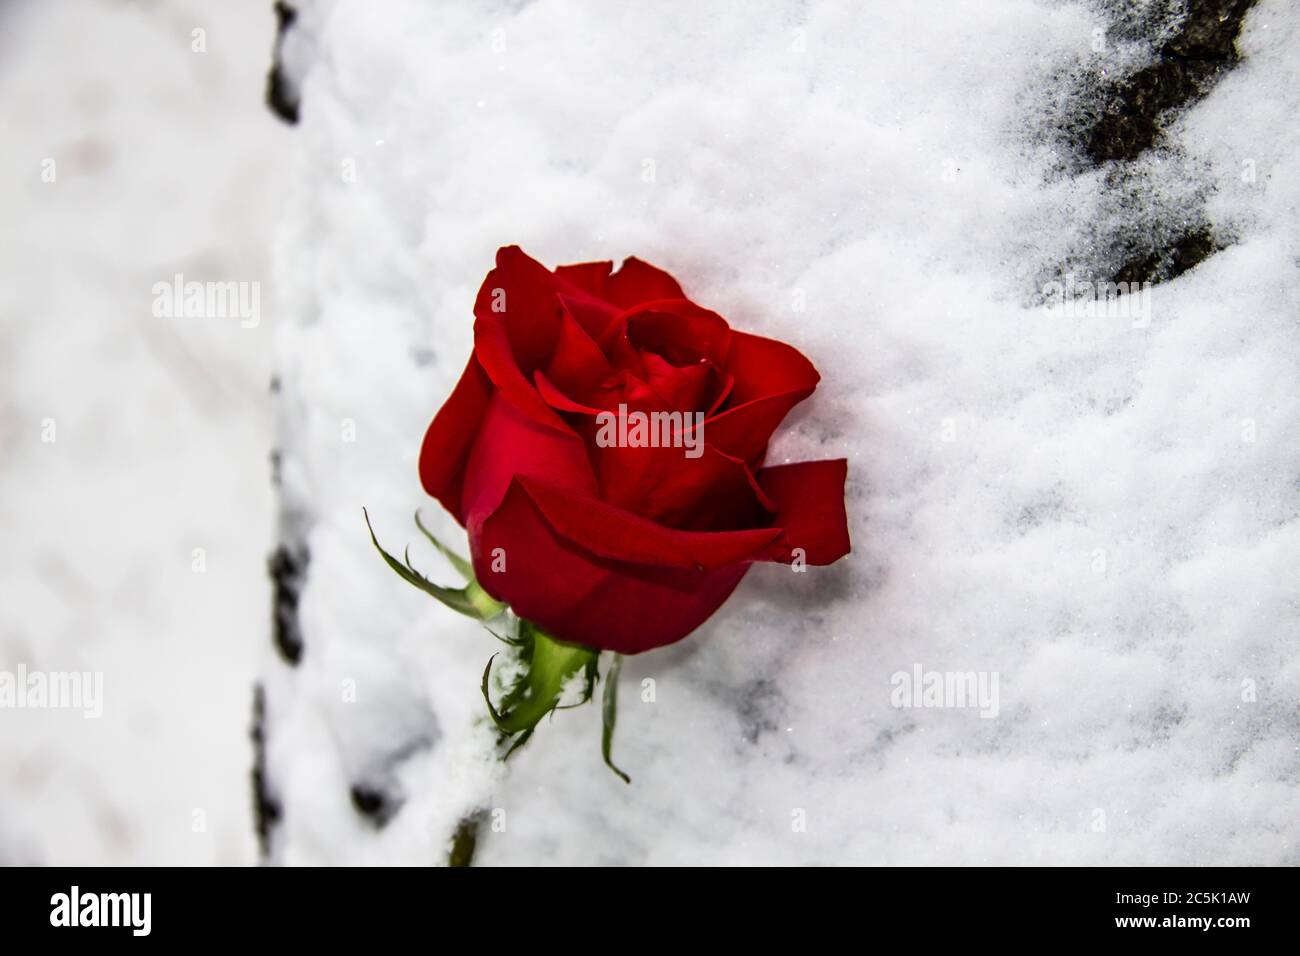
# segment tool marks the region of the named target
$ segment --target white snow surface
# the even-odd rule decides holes
[[[216,5],[195,0],[161,3],[27,0],[0,4],[0,210],[0,582],[0,672],[89,672],[102,674],[102,716],[87,720],[80,710],[0,709],[0,865],[239,864],[255,862],[248,734],[254,680],[269,621],[266,563],[274,521],[267,455],[272,436],[268,388],[274,322],[268,256],[293,135],[261,105],[275,21],[270,5],[251,0]],[[261,282],[261,323],[245,329],[237,318],[160,317],[152,312],[153,285],[182,273],[188,280]]]
[[[798,3],[336,3],[307,4],[304,19],[317,54],[306,74],[296,198],[280,238],[281,279],[296,320],[281,327],[287,496],[311,512],[302,666],[271,668],[271,774],[287,812],[273,855],[282,862],[437,862],[459,817],[492,809],[476,863],[1291,864],[1297,863],[1297,522],[1298,196],[1300,13],[1279,0],[1261,0],[1244,24],[1240,65],[1171,127],[1171,145],[1137,161],[1153,209],[1206,195],[1208,221],[1236,241],[1189,273],[1151,290],[1150,320],[1070,316],[1038,306],[1042,282],[1072,256],[1105,257],[1103,173],[1062,174],[1042,116],[1089,57],[1102,12],[1082,2]],[[547,265],[636,255],[672,271],[693,298],[745,329],[793,342],[817,364],[824,382],[777,437],[772,462],[847,456],[853,555],[828,570],[757,566],[721,613],[681,644],[626,661],[614,755],[634,781],[627,787],[600,764],[598,706],[557,714],[503,770],[487,755],[478,678],[496,642],[396,579],[369,548],[359,510],[368,506],[381,539],[442,580],[452,573],[418,537],[409,515],[419,505],[458,544],[464,536],[419,490],[415,459],[424,428],[458,376],[471,346],[471,302],[498,246],[515,242]],[[891,706],[891,674],[925,670],[998,673],[999,714]],[[381,754],[406,802],[382,830],[349,806],[348,784]],[[392,750],[423,733],[425,744],[392,760]]]
[[[249,808],[247,714],[254,673],[266,688],[269,783],[282,811],[269,854],[274,863],[439,863],[461,818],[486,813],[475,863],[1298,864],[1297,762],[1300,366],[1300,12],[1284,0],[1258,0],[1238,41],[1243,60],[1170,127],[1170,145],[1130,164],[1135,200],[1117,203],[1104,171],[1062,172],[1053,131],[1075,77],[1138,66],[1151,50],[1138,43],[1093,50],[1100,6],[1060,0],[656,3],[303,0],[284,58],[303,83],[302,123],[283,129],[259,106],[274,22],[267,3],[92,4],[62,0],[0,9],[5,280],[0,286],[0,665],[104,672],[105,715],[0,710],[0,862],[251,862]],[[415,508],[450,542],[464,537],[418,486],[419,440],[470,354],[472,299],[499,246],[512,242],[547,264],[638,256],[672,271],[695,299],[741,328],[792,342],[817,364],[824,381],[777,435],[772,462],[847,456],[853,554],[832,568],[756,567],[720,613],[683,643],[626,660],[614,753],[630,787],[601,764],[599,705],[557,713],[505,767],[494,759],[478,683],[495,640],[398,580],[373,553],[360,513],[367,506],[381,540],[441,581],[454,578],[411,523]],[[1231,243],[1191,272],[1151,290],[1149,322],[1043,309],[1042,286],[1071,268],[1115,269],[1107,235],[1148,216],[1174,228],[1203,219]],[[274,521],[265,454],[281,448],[285,531],[303,530],[311,557],[300,607],[304,656],[290,667],[270,645],[264,560]],[[149,287],[179,270],[192,278],[262,281],[262,325],[152,317]],[[998,674],[998,710],[894,707],[892,676],[915,669]],[[389,795],[396,810],[382,827],[356,811],[355,786]],[[272,424],[264,386],[272,364],[281,381]],[[40,182],[42,158],[59,159],[58,184]],[[190,51],[193,28],[208,29],[206,54]],[[58,442],[40,441],[45,418],[58,421]],[[275,276],[264,261],[275,221]]]

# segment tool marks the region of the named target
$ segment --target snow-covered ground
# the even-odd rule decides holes
[[[261,103],[275,23],[268,3],[143,3],[28,0],[0,5],[0,209],[0,651],[0,672],[100,672],[103,680],[102,717],[86,719],[80,710],[0,709],[0,863],[252,863],[249,727],[256,653],[267,642],[269,592],[264,565],[272,542],[270,352],[275,318],[268,264],[293,135]],[[179,273],[191,280],[261,282],[261,323],[245,329],[237,318],[170,318],[154,315],[152,286]]]
[[[269,853],[279,863],[441,862],[459,820],[485,814],[475,863],[1297,863],[1300,618],[1297,613],[1300,315],[1300,16],[1286,0],[1258,0],[1240,35],[1241,62],[1168,126],[1169,145],[1109,171],[1072,162],[1057,132],[1096,86],[1151,59],[1153,42],[1104,33],[1115,4],[1045,0],[655,3],[302,0],[284,59],[302,88],[301,125],[278,128],[259,103],[274,21],[265,5],[14,3],[0,9],[5,281],[0,287],[0,665],[104,671],[105,715],[0,710],[0,861],[251,861],[247,728],[254,673],[265,689],[267,794],[279,808]],[[549,264],[635,255],[672,270],[692,296],[741,328],[791,341],[815,361],[824,381],[779,434],[771,461],[847,456],[853,555],[830,569],[755,568],[722,612],[684,643],[625,662],[615,757],[634,780],[626,787],[600,763],[598,706],[558,713],[504,769],[492,760],[478,682],[494,639],[401,583],[373,553],[360,514],[436,578],[452,577],[410,522],[416,506],[450,540],[457,528],[418,487],[419,439],[469,355],[473,296],[498,246],[511,242]],[[1134,232],[1164,241],[1210,225],[1223,250],[1151,292],[1145,313],[1108,316],[1042,303],[1049,282],[1110,277],[1130,260]],[[280,540],[305,559],[296,663],[271,645],[264,563],[275,518],[266,463],[272,445],[281,448]],[[149,288],[173,275],[262,282],[262,323],[153,317]],[[902,707],[902,677],[917,670],[982,677],[993,707]],[[192,29],[207,28],[205,55],[190,52]],[[58,158],[57,183],[40,181],[45,157]]]
[[[268,664],[268,776],[284,811],[272,852],[282,862],[438,861],[459,818],[490,810],[476,862],[1297,863],[1297,476],[1300,465],[1297,182],[1300,16],[1282,0],[1260,0],[1238,43],[1244,60],[1171,126],[1169,144],[1126,166],[1121,203],[1105,171],[1070,163],[1055,130],[1109,71],[1134,69],[1152,56],[1152,43],[1105,38],[1103,6],[1060,2],[696,3],[318,3],[302,4],[303,120],[295,191],[278,258],[294,318],[278,341],[286,501],[311,561],[300,608],[303,659]],[[626,787],[600,764],[596,706],[557,715],[501,773],[487,758],[478,680],[493,639],[399,582],[373,555],[359,517],[364,504],[390,547],[411,541],[417,565],[451,578],[409,522],[422,497],[414,471],[420,436],[469,354],[473,295],[498,246],[515,242],[548,264],[637,255],[671,270],[694,298],[744,328],[794,342],[820,367],[824,383],[776,442],[773,461],[848,456],[853,556],[832,569],[755,568],[722,613],[686,642],[627,662],[616,752],[635,782]],[[1125,230],[1177,236],[1205,221],[1227,248],[1179,278],[1152,288],[1146,313],[1110,317],[1042,306],[1047,282],[1110,277],[1126,263]],[[899,708],[897,674],[917,669],[997,677],[996,717],[967,708]]]

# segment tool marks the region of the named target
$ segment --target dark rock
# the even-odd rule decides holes
[[[1161,140],[1164,113],[1192,105],[1209,91],[1224,71],[1238,60],[1235,44],[1243,19],[1255,0],[1189,0],[1187,12],[1176,34],[1160,46],[1155,62],[1134,74],[1119,80],[1103,93],[1101,110],[1084,136],[1084,151],[1093,164],[1132,159]]]
[[[364,783],[354,783],[350,789],[351,802],[358,813],[370,820],[377,828],[381,828],[389,822],[403,803],[401,799],[383,788]]]
[[[260,852],[264,859],[269,855],[272,830],[282,817],[281,805],[272,793],[266,769],[266,711],[265,692],[261,683],[254,686],[252,725],[250,734],[254,750],[254,760],[252,772],[253,809],[255,826]]]
[[[295,124],[299,121],[300,93],[296,84],[285,72],[282,62],[282,51],[286,35],[296,22],[298,14],[296,9],[282,0],[277,0],[274,7],[277,18],[277,30],[273,53],[273,63],[268,75],[266,102],[272,112],[287,123]]]
[[[1220,248],[1208,227],[1201,227],[1184,235],[1170,246],[1141,259],[1128,262],[1118,270],[1112,280],[1116,283],[1156,283],[1170,280],[1193,268]]]
[[[303,649],[303,642],[298,613],[298,608],[301,591],[304,585],[310,555],[305,545],[281,543],[268,561],[268,568],[273,584],[273,641],[282,658],[291,665],[295,665],[300,661]]]

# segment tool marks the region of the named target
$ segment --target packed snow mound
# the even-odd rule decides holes
[[[278,862],[441,862],[461,820],[483,814],[475,863],[883,863],[1296,864],[1297,526],[1298,186],[1287,165],[1300,149],[1300,12],[1280,0],[1260,0],[1241,20],[1236,60],[1160,121],[1159,139],[1129,158],[1089,160],[1064,122],[1108,88],[1089,71],[1134,74],[1157,60],[1187,11],[1171,3],[1132,23],[1111,4],[926,0],[904,3],[503,3],[298,3],[298,167],[292,209],[279,237],[279,279],[287,297],[277,345],[282,537],[306,567],[293,586],[301,653],[269,658],[265,670],[266,787],[277,809],[269,850]],[[471,303],[498,247],[513,242],[548,265],[635,255],[672,271],[693,298],[742,328],[796,344],[822,372],[822,386],[778,434],[769,461],[848,457],[852,555],[831,569],[755,568],[719,615],[681,644],[626,661],[616,751],[630,788],[600,763],[598,707],[560,713],[504,768],[493,761],[478,684],[493,638],[399,582],[373,553],[360,513],[367,506],[381,538],[435,578],[452,574],[410,523],[416,506],[449,539],[458,531],[422,494],[415,471],[420,439],[471,351]],[[1124,301],[1045,291],[1134,281]],[[943,682],[971,674],[983,707],[953,700]]]

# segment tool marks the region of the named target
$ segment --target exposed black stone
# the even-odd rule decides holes
[[[1154,54],[1150,63],[1135,73],[1116,76],[1098,91],[1096,63],[1075,77],[1064,114],[1053,121],[1066,141],[1062,172],[1076,174],[1102,166],[1103,188],[1093,224],[1077,248],[1054,270],[1112,283],[1158,283],[1177,278],[1231,243],[1231,236],[1215,234],[1204,207],[1214,185],[1197,177],[1194,161],[1165,139],[1165,128],[1180,112],[1194,106],[1241,59],[1236,47],[1243,21],[1256,0],[1155,0],[1137,5],[1124,0],[1095,0],[1103,9],[1108,22],[1107,37],[1115,42],[1147,44]],[[1161,150],[1161,163],[1137,162],[1151,149]]]
[[[1199,100],[1238,59],[1235,44],[1244,16],[1256,0],[1189,0],[1186,14],[1175,35],[1161,45],[1154,63],[1120,80],[1103,92],[1101,107],[1084,137],[1084,150],[1093,164],[1133,159],[1160,140],[1163,130],[1162,116],[1171,110],[1184,108]]]
[[[1116,283],[1155,283],[1170,280],[1193,268],[1220,248],[1208,227],[1202,227],[1184,235],[1170,246],[1140,259],[1128,262],[1118,270],[1112,280]]]
[[[254,822],[260,851],[263,858],[269,856],[271,832],[282,816],[281,804],[273,797],[269,783],[266,768],[266,708],[264,687],[258,683],[254,688],[251,734],[254,751],[254,761],[251,777],[252,781]]]
[[[274,5],[277,21],[277,30],[273,53],[273,63],[268,75],[266,102],[272,112],[287,123],[296,124],[299,118],[300,95],[295,83],[288,77],[283,68],[281,57],[285,36],[297,20],[298,13],[296,9],[282,0],[278,0]]]
[[[382,827],[387,824],[401,806],[403,801],[383,789],[364,783],[354,783],[350,789],[351,802],[358,813],[370,820],[377,827]]]
[[[309,554],[305,545],[292,546],[282,542],[268,560],[268,568],[273,584],[273,641],[278,651],[287,663],[295,665],[300,661],[303,649],[303,642],[298,613],[299,600],[309,561]]]

